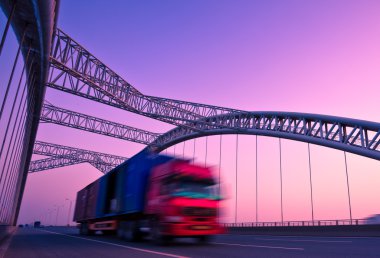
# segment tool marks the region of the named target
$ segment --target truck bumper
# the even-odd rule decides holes
[[[164,231],[163,234],[181,237],[203,236],[204,235],[212,235],[225,233],[225,229],[218,224],[196,224],[176,223],[167,223],[163,224]]]

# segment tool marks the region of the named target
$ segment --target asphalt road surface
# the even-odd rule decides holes
[[[4,258],[59,257],[109,257],[113,258],[120,257],[232,257],[326,257],[380,257],[380,238],[372,237],[368,238],[362,237],[306,237],[243,235],[223,235],[217,236],[208,244],[200,244],[191,239],[179,239],[167,246],[158,246],[148,240],[143,242],[133,243],[120,240],[113,236],[105,236],[99,235],[88,237],[80,236],[75,228],[48,227],[39,229],[29,228],[20,228],[9,242]]]

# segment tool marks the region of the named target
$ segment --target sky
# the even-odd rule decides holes
[[[380,1],[303,1],[299,0],[277,1],[176,0],[150,1],[82,1],[66,0],[61,2],[57,26],[68,34],[144,94],[228,107],[251,111],[289,111],[332,115],[379,122],[380,44]],[[216,176],[220,171],[225,198],[224,207],[224,221],[281,221],[280,161],[279,139],[258,136],[258,196],[259,218],[256,217],[256,167],[255,136],[238,136],[238,155],[236,155],[236,134],[222,138],[222,161],[219,160],[220,136],[208,137],[207,165],[213,166]],[[20,223],[28,223],[36,219],[46,220],[48,224],[65,224],[69,216],[69,200],[75,200],[76,192],[100,176],[100,172],[86,163],[37,173],[29,175],[19,218]],[[315,219],[349,219],[344,152],[318,146],[310,145],[313,182],[314,212]],[[285,220],[311,220],[309,173],[307,144],[282,139],[283,211]],[[353,217],[358,219],[379,212],[380,186],[379,162],[347,153],[347,157]],[[49,124],[40,124],[37,140],[130,157],[142,149],[142,145]],[[48,88],[45,99],[57,106],[155,132],[163,133],[173,126]],[[195,156],[195,161],[204,164],[206,137],[170,148],[167,152],[191,158]],[[234,217],[233,208],[238,206],[238,218]],[[238,192],[238,203],[234,201]]]

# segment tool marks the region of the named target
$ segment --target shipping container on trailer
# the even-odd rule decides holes
[[[101,177],[78,192],[74,220],[81,224],[81,234],[93,234],[96,230],[100,230],[104,233],[116,232],[121,238],[140,239],[147,231],[155,239],[168,239],[168,237],[195,237],[201,239],[207,239],[209,235],[217,234],[223,231],[216,219],[220,198],[210,190],[216,183],[209,168],[190,164],[188,160],[183,160],[170,156],[154,154],[146,151],[142,151]],[[191,190],[183,191],[183,186]],[[167,191],[170,187],[174,192]]]
[[[74,221],[80,221],[97,218],[96,217],[96,210],[99,194],[99,190],[100,178],[87,186],[83,189],[77,193],[77,196],[74,217]]]

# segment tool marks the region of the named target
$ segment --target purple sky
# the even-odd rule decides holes
[[[380,1],[372,1],[193,1],[66,1],[61,1],[58,26],[144,94],[255,111],[290,111],[334,115],[379,122],[380,42]],[[102,174],[88,164],[83,164],[29,175],[20,218],[20,222],[28,222],[45,215],[47,210],[64,203],[65,198],[74,199],[77,191]],[[318,219],[347,218],[347,206],[343,152],[311,145],[316,197],[316,215]],[[285,214],[286,220],[310,219],[307,144],[283,140]],[[361,218],[373,213],[380,213],[376,196],[380,196],[379,162],[348,154],[349,169],[352,183],[354,218]],[[41,124],[37,139],[50,142],[130,157],[144,146],[58,126]],[[259,137],[260,195],[261,220],[278,220],[278,204],[279,199],[278,162],[278,139]],[[58,106],[156,132],[164,132],[173,127],[84,99],[48,89],[46,99]],[[253,221],[255,197],[252,193],[255,136],[240,137],[239,172],[239,220]],[[235,164],[234,148],[236,135],[224,138],[222,169],[226,196],[231,198],[226,203],[226,220],[232,220],[230,208],[234,206]],[[219,165],[218,156],[219,136],[210,137],[211,148],[209,165]],[[196,141],[197,161],[204,162],[204,138]],[[191,156],[193,140],[185,145],[185,155]],[[65,219],[61,213],[58,220],[63,223]],[[182,155],[183,143],[177,149]]]

